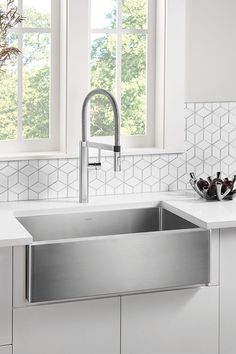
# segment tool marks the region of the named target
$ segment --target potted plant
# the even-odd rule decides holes
[[[7,37],[10,30],[14,27],[19,23],[23,21],[23,17],[18,13],[18,9],[16,5],[15,4],[15,0],[7,0],[6,6],[5,10],[0,8],[0,69],[1,71],[3,67],[8,59],[15,55],[18,55],[20,52],[18,48],[11,46],[8,45]]]

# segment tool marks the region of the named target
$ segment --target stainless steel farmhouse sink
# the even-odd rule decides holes
[[[30,303],[73,299],[99,297],[185,287],[204,285],[209,284],[209,256],[210,252],[209,241],[209,232],[199,228],[195,225],[160,207],[149,207],[117,210],[95,211],[83,211],[45,215],[18,217],[19,222],[29,231],[33,238],[33,243],[27,247],[27,267],[26,271],[27,281],[26,297]]]

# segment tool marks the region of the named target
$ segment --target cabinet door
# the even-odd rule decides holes
[[[121,321],[122,335],[121,339],[122,347],[122,354],[193,354],[214,354],[218,353],[218,287],[210,287],[197,290],[191,289],[125,297],[122,298],[122,310]]]
[[[235,330],[236,326],[236,282],[235,278],[236,260],[236,229],[225,229],[221,230],[220,237],[220,344],[221,348],[220,353],[223,354],[235,354],[236,342]]]
[[[236,41],[236,28],[235,24],[236,2],[233,0],[186,0],[186,63],[186,95],[185,102],[228,102],[235,101],[236,97],[236,65],[235,67],[236,55],[235,43]]]
[[[12,338],[12,333],[11,335],[12,329],[12,248],[0,248],[0,346],[7,345],[11,344]]]
[[[0,354],[12,354],[12,347],[10,346],[2,346],[4,347],[0,347]]]
[[[120,302],[119,298],[84,301],[59,304],[54,304],[21,308],[14,309],[14,324],[13,353],[16,354],[109,354],[120,354]]]

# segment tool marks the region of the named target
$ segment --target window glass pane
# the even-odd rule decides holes
[[[25,27],[46,28],[50,27],[51,17],[50,19],[51,7],[51,0],[38,0],[40,1],[32,0],[23,0],[23,17],[24,15],[25,19],[23,22],[23,26]]]
[[[18,118],[17,103],[17,59],[13,57],[12,59],[6,62],[4,67],[2,69],[5,71],[0,71],[0,140],[11,140],[17,138],[17,122]],[[15,34],[8,34],[8,42],[10,46],[17,46],[17,39]]]
[[[121,106],[122,128],[122,134],[127,135],[145,135],[146,131],[146,91],[146,85],[146,35],[123,35],[122,40],[122,93]]]
[[[23,63],[24,68],[23,71],[23,135],[24,139],[45,138],[49,138],[50,94],[50,34],[40,33],[28,33],[24,35],[24,47],[23,52],[24,56]]]
[[[115,92],[116,68],[116,35],[101,34],[103,35],[92,35],[91,48],[91,88],[103,88],[114,94]],[[108,102],[107,98],[100,95],[93,98],[90,109],[90,136],[108,136],[114,134],[114,122],[113,115],[110,104]]]
[[[117,0],[91,0],[91,27],[94,29],[108,29],[114,28],[116,27],[117,7]]]
[[[122,24],[123,28],[128,29],[145,29],[147,26],[147,18],[148,0],[123,0],[122,3]]]

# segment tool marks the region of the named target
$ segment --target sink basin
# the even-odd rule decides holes
[[[39,215],[18,217],[18,221],[29,231],[33,238],[33,243],[26,248],[27,260],[27,267],[26,271],[27,283],[26,297],[30,303],[39,302],[110,296],[159,290],[203,285],[209,283],[209,232],[201,229],[195,225],[160,207],[99,211],[80,211],[62,214]]]
[[[35,242],[59,240],[86,237],[114,235],[122,234],[139,233],[166,230],[173,230],[197,228],[197,226],[160,207],[154,208],[142,208],[118,210],[111,210],[91,212],[82,212],[63,214],[56,214],[35,216],[17,217],[18,221],[23,225],[32,236]]]

